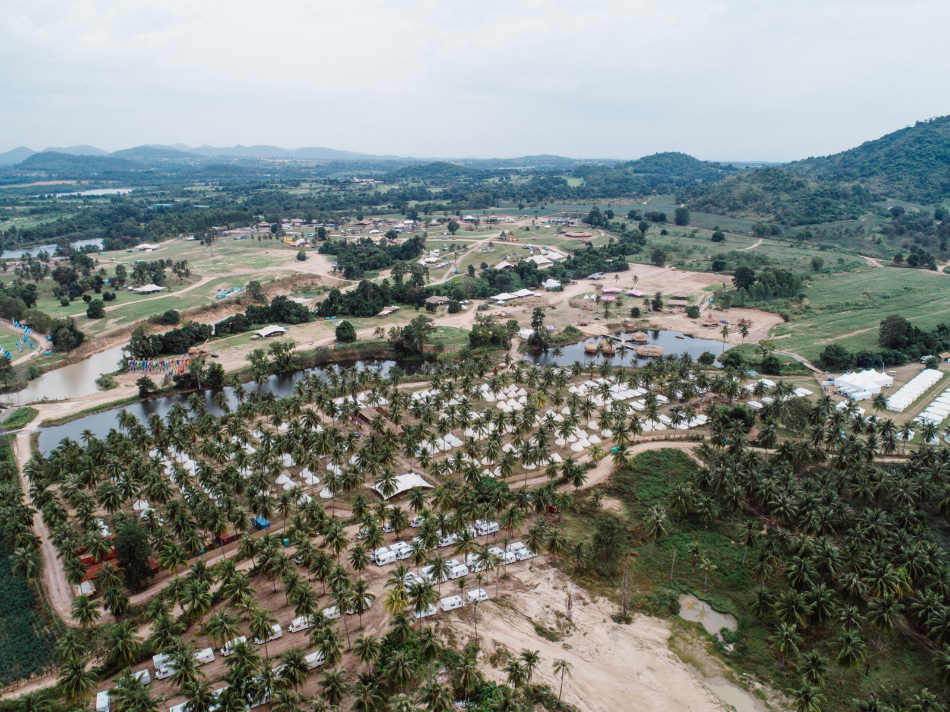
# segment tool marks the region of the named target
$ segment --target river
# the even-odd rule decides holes
[[[116,427],[116,418],[119,409],[112,409],[82,417],[65,424],[40,429],[38,446],[41,452],[47,453],[58,445],[60,440],[67,437],[78,440],[83,432],[88,429],[98,437],[104,437],[110,429]],[[321,366],[288,374],[272,375],[263,382],[260,390],[272,392],[279,397],[292,396],[296,382],[315,373],[323,379],[327,370]],[[144,422],[154,413],[164,417],[175,403],[185,404],[190,394],[176,394],[152,399],[124,407],[127,412]],[[404,363],[391,360],[368,359],[364,360],[338,363],[340,367],[352,366],[360,370],[368,368],[378,370],[384,377],[389,375],[392,368],[398,365],[409,375],[418,373],[422,366],[418,363]],[[220,415],[221,411],[213,401],[216,390],[197,391],[203,397],[207,411]],[[230,408],[234,408],[239,404],[233,387],[222,388]],[[245,390],[249,392],[257,389],[256,383],[245,384]]]
[[[29,383],[27,387],[17,392],[0,396],[0,400],[17,405],[26,405],[45,400],[67,400],[85,397],[98,391],[96,380],[101,374],[115,372],[119,367],[124,343],[93,355],[79,362],[49,371]]]

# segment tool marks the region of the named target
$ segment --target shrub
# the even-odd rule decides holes
[[[725,239],[725,234],[721,231],[714,231],[711,237],[711,241],[717,243],[723,242]]]
[[[461,303],[457,300],[450,300],[448,304],[448,308],[447,310],[449,314],[453,314],[461,311]]]
[[[641,314],[641,310],[639,306],[634,306],[633,308],[632,306],[630,313],[632,318],[640,318]]]
[[[107,302],[116,300],[117,296],[115,292],[104,292],[102,296],[104,302]]]
[[[296,260],[300,262],[307,261],[308,257],[303,249],[299,250],[296,256]]]
[[[688,318],[697,319],[700,315],[700,310],[699,306],[695,305],[690,305],[685,308],[685,312]]]
[[[712,352],[704,351],[698,358],[698,363],[704,366],[709,366],[713,365],[716,357]]]
[[[118,384],[114,377],[109,374],[101,374],[96,380],[96,386],[103,390],[110,390],[117,387]]]
[[[89,302],[86,313],[87,317],[91,319],[100,319],[106,316],[102,300],[96,299]]]
[[[336,340],[342,343],[350,343],[356,341],[357,336],[354,326],[348,321],[345,320],[340,322],[335,331]]]

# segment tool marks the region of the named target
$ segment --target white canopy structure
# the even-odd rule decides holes
[[[260,337],[265,338],[286,333],[286,328],[276,325],[271,325],[262,328],[255,333]]]
[[[395,489],[390,497],[386,497],[377,483],[371,487],[385,500],[390,499],[404,492],[418,487],[427,488],[431,488],[434,486],[424,480],[420,475],[413,473],[406,474],[395,477]]]
[[[863,371],[844,374],[834,379],[834,384],[843,395],[851,396],[863,392],[867,392],[873,395],[879,394],[883,388],[892,387],[894,378],[883,373],[879,373],[872,369],[868,369]]]
[[[887,408],[892,411],[901,412],[943,377],[943,373],[934,369],[925,369],[887,399]]]

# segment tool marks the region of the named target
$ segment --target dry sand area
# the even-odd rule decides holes
[[[485,661],[500,644],[516,656],[524,648],[540,651],[541,661],[533,675],[557,692],[559,683],[552,670],[553,660],[564,659],[572,664],[572,675],[564,681],[563,700],[589,712],[641,711],[646,712],[701,712],[728,709],[730,705],[740,710],[766,710],[765,706],[751,695],[720,677],[726,666],[709,656],[709,668],[716,676],[709,679],[678,658],[669,648],[670,624],[661,619],[638,615],[630,625],[615,624],[610,617],[617,607],[603,599],[594,598],[577,587],[540,557],[531,563],[530,569],[509,569],[510,575],[520,581],[520,586],[514,587],[509,583],[505,588],[517,590],[500,601],[484,604],[479,612],[478,631],[483,654],[482,669],[490,678],[503,682],[505,675],[501,670],[493,668]],[[474,636],[473,612],[467,607],[451,621],[451,629],[458,635]],[[563,639],[557,642],[540,637],[535,630],[535,623],[563,632]],[[568,593],[572,598],[572,622],[568,623],[565,615]],[[446,617],[443,613],[439,623],[446,624]]]

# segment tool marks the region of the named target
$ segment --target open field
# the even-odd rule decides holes
[[[950,280],[947,275],[921,270],[889,268],[882,267],[848,274],[817,275],[808,293],[808,303],[803,311],[794,315],[792,321],[775,327],[776,345],[782,350],[789,350],[814,360],[829,343],[838,343],[852,350],[878,347],[878,329],[880,321],[888,315],[900,314],[920,328],[931,328],[950,319]]]

